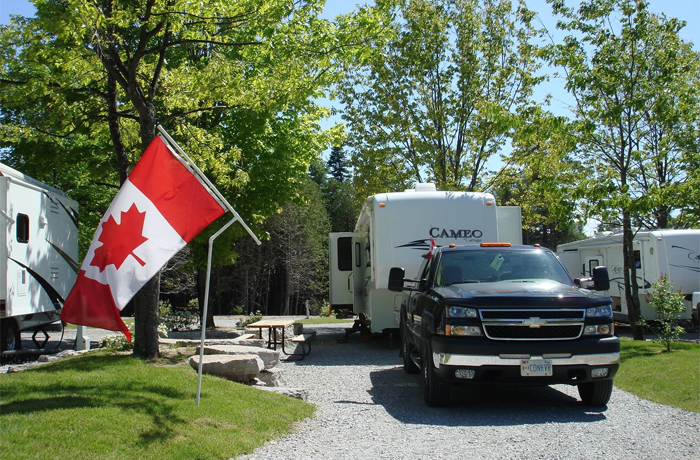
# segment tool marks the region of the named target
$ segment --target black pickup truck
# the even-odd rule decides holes
[[[536,247],[512,246],[506,243],[487,243],[479,246],[439,247],[425,257],[417,279],[407,280],[401,267],[391,268],[388,288],[395,292],[405,291],[401,312],[402,357],[405,372],[412,373],[424,372],[425,401],[428,406],[448,405],[453,384],[485,384],[494,383],[531,385],[568,384],[577,386],[583,403],[595,406],[606,406],[612,393],[613,379],[619,366],[620,342],[614,335],[612,300],[582,288],[582,283],[593,282],[595,291],[608,289],[609,283],[606,267],[597,267],[591,280],[572,280],[552,250]]]

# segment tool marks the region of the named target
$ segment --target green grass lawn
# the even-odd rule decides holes
[[[157,363],[148,363],[128,355],[116,355],[101,351],[67,359],[18,373],[0,375],[0,452],[11,453],[12,458],[61,459],[73,458],[106,459],[222,459],[238,456],[290,431],[293,424],[314,414],[314,406],[302,401],[264,391],[208,375],[203,376],[200,406],[196,406],[197,373],[188,365],[167,365],[162,360]]]
[[[642,398],[691,411],[700,412],[700,345],[680,342],[673,344],[671,353],[665,353],[663,344],[646,341],[635,341],[621,337],[621,365],[614,381],[615,385]]]

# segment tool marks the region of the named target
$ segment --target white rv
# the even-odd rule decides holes
[[[487,193],[437,191],[434,184],[417,184],[415,189],[392,193],[382,193],[368,197],[361,211],[354,232],[330,233],[330,304],[332,310],[350,310],[365,317],[372,332],[380,332],[398,327],[400,306],[402,295],[388,290],[389,268],[399,266],[404,268],[407,275],[416,276],[422,258],[417,256],[429,250],[432,238],[438,246],[476,244],[484,242],[509,242],[520,245],[522,241],[520,208],[512,206],[498,207],[493,196]]]
[[[5,165],[0,164],[0,221],[4,223],[4,231],[0,231],[0,351],[21,349],[20,331],[43,326],[60,320],[60,309],[76,279],[78,270],[78,204],[67,197],[65,193],[27,176]]]
[[[656,313],[646,300],[646,295],[651,285],[663,275],[667,275],[676,290],[681,290],[688,305],[681,319],[692,320],[697,324],[697,301],[692,301],[695,293],[695,299],[700,299],[700,229],[694,230],[666,230],[640,231],[634,236],[633,243],[642,316],[648,319],[656,319]],[[592,268],[598,265],[607,265],[610,275],[610,290],[603,294],[613,298],[616,320],[624,322],[629,322],[623,274],[622,233],[602,234],[594,238],[558,245],[557,250],[558,255],[573,278],[580,278],[590,277]]]

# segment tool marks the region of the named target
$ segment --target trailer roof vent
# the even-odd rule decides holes
[[[414,187],[415,192],[424,192],[437,191],[436,185],[433,183],[416,183]]]

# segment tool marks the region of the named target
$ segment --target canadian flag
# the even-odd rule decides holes
[[[200,232],[225,212],[224,208],[211,192],[168,146],[160,137],[155,137],[116,196],[99,225],[82,265],[76,281],[63,306],[61,318],[65,322],[123,332],[130,341],[130,332],[120,317],[120,312],[141,288],[181,249]]]
[[[428,259],[432,259],[434,253],[437,248],[437,246],[433,238],[431,236],[430,241],[429,250],[427,256]]]

